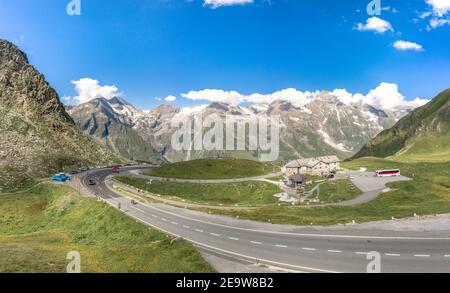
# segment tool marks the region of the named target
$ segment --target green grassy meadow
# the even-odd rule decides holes
[[[233,159],[227,160],[211,160],[206,159],[202,160],[198,160],[176,163],[148,171],[145,175],[160,177],[182,179],[201,179],[205,180],[224,179],[244,178],[265,175],[274,172],[280,172],[279,168],[269,164],[263,164],[259,162],[248,160]]]
[[[386,168],[400,168],[405,176],[413,178],[414,180],[387,184],[392,190],[382,194],[376,199],[368,203],[349,207],[341,207],[337,206],[301,208],[297,207],[265,207],[253,210],[237,211],[209,210],[210,212],[259,221],[283,224],[308,225],[331,225],[339,223],[348,223],[354,220],[358,223],[381,220],[388,220],[393,217],[398,218],[411,217],[415,214],[420,215],[428,215],[446,213],[450,213],[450,162],[442,163],[403,163],[390,160],[374,158],[364,158],[343,163],[343,168],[358,169],[365,167],[371,170]]]
[[[116,181],[156,194],[169,197],[175,197],[176,199],[185,200],[189,202],[215,205],[219,204],[226,205],[233,205],[237,204],[242,205],[258,205],[273,204],[278,202],[277,198],[272,196],[282,191],[275,185],[270,183],[257,181],[252,181],[236,183],[218,184],[202,184],[180,183],[167,182],[154,180],[150,185],[148,180],[137,178],[136,177],[115,177]]]
[[[26,192],[14,194],[0,194],[0,256],[0,272],[39,272],[64,273],[68,262],[66,258],[68,251],[78,251],[81,255],[81,272],[212,272],[212,268],[204,261],[193,246],[183,241],[174,241],[166,235],[141,224],[103,203],[99,203],[95,199],[80,197],[71,189],[65,186],[43,185]]]

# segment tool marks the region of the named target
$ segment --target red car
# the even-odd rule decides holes
[[[113,167],[112,169],[112,173],[117,174],[119,174],[121,170],[120,171],[120,167]]]

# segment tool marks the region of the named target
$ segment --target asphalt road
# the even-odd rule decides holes
[[[370,260],[366,260],[369,252],[377,252],[381,257],[381,271],[386,273],[397,272],[450,272],[450,232],[444,232],[437,236],[429,237],[419,232],[403,236],[399,233],[385,233],[389,236],[380,235],[371,229],[366,231],[358,231],[361,235],[355,234],[354,230],[322,230],[318,233],[312,233],[306,227],[304,234],[300,228],[296,233],[290,233],[248,228],[243,225],[226,225],[214,221],[212,216],[209,221],[207,215],[200,216],[188,215],[182,209],[156,204],[142,204],[132,205],[130,200],[110,189],[105,182],[111,174],[110,170],[90,171],[83,179],[84,184],[91,178],[95,178],[99,183],[94,186],[86,186],[95,194],[101,197],[113,206],[117,208],[120,202],[122,211],[145,224],[174,236],[179,237],[191,242],[196,246],[207,249],[239,259],[300,272],[350,272],[365,273]]]

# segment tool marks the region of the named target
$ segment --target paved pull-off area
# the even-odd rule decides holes
[[[108,170],[92,171],[82,179],[85,183],[91,178],[98,178],[98,185],[88,187],[97,195],[116,208],[120,205],[123,212],[145,224],[174,236],[186,239],[198,247],[236,260],[286,269],[290,271],[309,272],[365,272],[370,260],[367,260],[369,252],[376,251],[381,255],[381,272],[450,272],[450,229],[432,232],[398,231],[381,230],[369,226],[368,229],[347,227],[302,227],[275,225],[245,221],[196,212],[161,204],[132,204],[130,199],[112,190],[105,184],[105,180],[113,174]]]

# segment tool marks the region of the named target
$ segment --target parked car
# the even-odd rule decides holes
[[[61,182],[65,182],[69,180],[70,180],[70,176],[66,175],[68,174],[62,173],[58,173],[60,174],[54,174],[56,175],[52,176],[52,181]]]
[[[70,173],[71,175],[75,175],[80,173],[80,170],[76,169],[78,170],[72,170]]]
[[[95,180],[91,179],[88,180],[88,185],[93,186],[97,184]]]
[[[116,166],[114,167],[112,167],[112,173],[116,174],[120,173],[121,170],[120,167]]]

